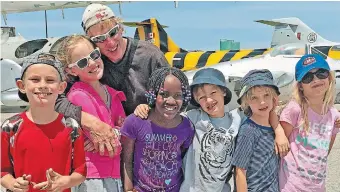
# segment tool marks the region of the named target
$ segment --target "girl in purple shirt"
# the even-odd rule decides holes
[[[121,129],[122,137],[123,153],[124,187],[124,191],[133,191],[144,192],[155,191],[178,192],[183,179],[182,164],[182,159],[193,138],[194,130],[189,120],[179,114],[188,104],[191,97],[187,78],[183,72],[176,68],[164,67],[153,72],[149,81],[148,93],[146,94],[150,108],[150,114],[147,119],[142,119],[132,114],[127,117]]]

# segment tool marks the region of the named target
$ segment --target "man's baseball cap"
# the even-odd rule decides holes
[[[227,88],[226,83],[225,77],[222,72],[216,69],[212,68],[204,68],[206,69],[202,69],[196,72],[193,78],[193,81],[190,86],[191,88],[191,92],[192,92],[195,85],[204,84],[210,84],[220,86],[224,88],[225,88],[226,94],[226,95],[224,98],[224,105],[226,105],[231,101],[232,95],[231,91]],[[194,98],[193,94],[191,94],[192,97],[190,101],[191,101],[191,104],[198,107],[200,106],[196,101]]]
[[[317,54],[308,54],[301,57],[301,58],[297,63],[295,69],[295,77],[296,81],[300,82],[307,73],[312,70],[318,68],[324,69],[330,71],[330,68],[327,62],[321,55]]]
[[[65,77],[62,66],[61,62],[53,55],[49,53],[43,53],[39,52],[41,53],[35,53],[31,55],[24,59],[21,71],[21,74],[20,79],[22,80],[23,77],[28,68],[29,67],[35,64],[44,64],[49,65],[55,68],[58,72],[60,76],[61,81],[65,81]],[[18,89],[18,95],[20,99],[24,101],[29,102],[26,94],[19,91]]]
[[[82,21],[81,25],[86,33],[89,28],[94,25],[100,22],[101,21],[114,17],[115,17],[115,15],[112,10],[108,6],[101,4],[91,4],[87,6],[84,12],[82,17]]]
[[[240,105],[241,103],[241,99],[250,88],[257,86],[269,86],[273,88],[279,96],[280,94],[279,89],[274,83],[273,77],[271,72],[267,69],[262,69],[260,70],[252,70],[250,71],[242,78],[241,83],[241,91],[239,95],[239,99],[237,101]]]

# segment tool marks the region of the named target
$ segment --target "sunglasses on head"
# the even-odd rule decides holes
[[[74,63],[67,66],[70,68],[75,67],[73,66],[77,66],[81,69],[83,69],[87,67],[88,65],[88,60],[91,59],[94,61],[98,60],[101,56],[101,54],[99,50],[99,48],[97,48],[93,50],[89,55],[85,57],[80,59]]]
[[[119,26],[118,24],[115,26],[106,33],[104,34],[95,36],[90,38],[94,43],[101,43],[105,41],[109,36],[110,38],[116,35],[119,31]]]
[[[325,69],[319,69],[315,72],[308,72],[303,78],[301,82],[305,84],[308,84],[313,81],[314,77],[314,75],[319,79],[325,79],[329,77],[329,71]]]

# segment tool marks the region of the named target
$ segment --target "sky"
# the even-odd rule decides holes
[[[122,9],[122,16],[119,12],[119,6],[116,4],[109,5],[117,16],[121,17],[125,21],[140,21],[154,17],[162,24],[170,27],[165,30],[180,47],[190,50],[218,50],[220,39],[228,39],[241,42],[241,48],[266,48],[270,46],[273,31],[273,27],[254,22],[254,20],[267,19],[267,20],[288,17],[297,17],[325,39],[333,41],[340,42],[340,23],[339,19],[340,7],[340,1],[336,2],[246,2],[228,1],[230,2],[195,2],[193,1],[179,2],[176,9],[173,1],[155,2],[126,2],[121,5]],[[72,8],[64,10],[65,19],[62,19],[62,10],[51,10],[47,11],[49,37],[59,37],[71,34],[82,34],[83,32],[80,25],[84,8]],[[44,12],[40,11],[7,15],[7,26],[12,26],[16,27],[16,32],[21,34],[24,38],[30,40],[45,37],[45,27]],[[125,27],[125,36],[134,36],[135,28]],[[1,18],[1,26],[5,26],[2,17]]]

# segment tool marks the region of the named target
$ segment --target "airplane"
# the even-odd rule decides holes
[[[258,20],[255,22],[266,24],[275,27],[271,44],[271,48],[255,49],[247,49],[223,51],[189,51],[179,47],[165,31],[166,26],[160,24],[154,17],[140,22],[124,22],[123,24],[130,27],[137,27],[133,38],[144,40],[154,44],[164,53],[166,58],[170,65],[181,69],[184,71],[192,70],[206,66],[211,66],[218,63],[228,61],[232,61],[246,58],[255,57],[268,53],[272,48],[274,46],[289,43],[298,42],[311,44],[322,43],[332,45],[332,42],[324,39],[310,28],[298,18],[285,18],[269,20]],[[58,47],[58,44],[62,41],[64,37],[57,37],[37,39],[28,41],[21,37],[13,37],[13,34],[7,41],[3,40],[6,36],[3,37],[4,31],[2,27],[2,46],[6,46],[6,49],[1,49],[1,57],[3,58],[10,59],[20,64],[23,58],[37,51],[41,51],[55,53]],[[316,47],[324,53],[335,59],[340,59],[340,51],[327,45],[322,47]],[[15,29],[10,30],[15,31]]]
[[[274,30],[270,48],[254,49],[229,50],[225,51],[188,51],[178,46],[166,32],[162,26],[154,17],[140,22],[129,22],[125,25],[132,27],[137,27],[134,38],[149,41],[161,49],[170,65],[181,69],[184,71],[194,70],[206,66],[211,66],[221,62],[231,61],[260,56],[268,53],[274,46],[290,43],[307,43],[312,45],[316,45],[321,43],[325,46],[316,46],[315,48],[332,58],[336,59],[340,59],[340,50],[331,47],[332,45],[337,44],[327,40],[322,37],[314,31],[298,18],[295,17],[283,18],[268,20],[256,20],[256,22],[274,27]]]
[[[214,66],[218,63],[221,63],[229,61],[240,61],[240,63],[248,58],[256,57],[261,57],[273,51],[273,48],[248,50],[237,50],[223,51],[189,52],[177,46],[166,33],[163,28],[168,26],[162,26],[156,19],[152,18],[141,22],[131,22],[126,24],[137,26],[135,37],[152,43],[156,43],[164,53],[170,64],[185,71],[189,71],[205,67]],[[326,55],[331,58],[340,59],[340,43],[332,42],[324,39],[313,31],[301,21],[296,18],[282,18],[284,19],[264,20],[258,20],[258,22],[270,24],[271,26],[275,26],[275,30],[273,34],[273,38],[271,44],[273,46],[286,43],[285,38],[289,42],[303,42],[312,46],[314,50],[318,50],[322,54]],[[6,33],[8,35],[2,35],[2,37],[12,36],[1,46],[6,45],[6,49],[1,50],[11,55],[10,58],[19,65],[25,57],[37,51],[49,52],[55,54],[59,44],[65,37],[59,38],[50,38],[27,41],[20,37],[15,37],[15,28],[2,28],[2,33]],[[22,102],[8,102],[7,99],[15,98],[15,96],[11,97],[1,97],[0,104],[7,105],[12,105],[14,104],[22,106]],[[306,36],[307,33],[314,33],[317,35],[314,42],[312,42],[311,37]],[[20,45],[13,46],[12,39],[17,38],[17,42],[21,41]],[[17,88],[14,81],[11,84],[13,89]],[[292,37],[290,33],[297,34],[295,39],[290,37]],[[8,74],[6,70],[2,70],[2,74]],[[6,95],[6,90],[2,90],[2,95]],[[257,67],[255,66],[249,66],[248,70]],[[1,64],[8,61],[6,60],[2,60],[0,65],[5,66]],[[165,52],[165,50],[173,50],[171,51]],[[160,40],[162,35],[163,37],[161,42]],[[287,34],[282,36],[279,34]],[[167,42],[163,40],[167,38]],[[17,74],[21,74],[19,70]],[[153,35],[158,33],[160,35]],[[151,35],[145,36],[149,33]],[[7,54],[2,54],[2,56]],[[3,85],[2,87],[7,87]],[[2,68],[6,69],[7,67]]]
[[[227,87],[232,91],[232,97],[231,101],[228,105],[230,110],[240,107],[237,101],[240,90],[240,81],[251,69],[267,69],[271,71],[274,77],[274,81],[279,88],[281,93],[279,97],[279,103],[282,107],[291,98],[292,86],[295,80],[295,66],[298,60],[304,55],[309,53],[322,55],[326,59],[329,64],[331,69],[335,72],[336,80],[336,98],[335,102],[338,106],[340,103],[340,60],[332,59],[317,48],[331,45],[328,44],[318,43],[311,44],[305,43],[290,43],[277,46],[267,53],[259,57],[254,58],[250,58],[234,61],[222,62],[215,65],[185,72],[191,84],[194,75],[198,70],[209,67],[220,70],[226,78],[227,82]],[[332,49],[340,49],[340,43],[333,45]]]
[[[126,22],[126,26],[133,25],[137,26],[135,34],[135,38],[149,41],[157,46],[162,50],[170,65],[181,69],[184,71],[194,70],[202,67],[214,65],[221,62],[232,61],[260,56],[269,52],[273,48],[261,49],[251,49],[220,51],[188,51],[177,46],[167,34],[160,23],[154,18],[151,19],[140,22]],[[59,44],[65,37],[57,37],[38,39],[27,41],[21,36],[16,36],[15,32],[15,28],[8,27],[2,28],[1,45],[7,48],[1,50],[1,65],[5,66],[3,63],[8,62],[8,67],[13,61],[20,65],[23,59],[33,53],[38,52],[48,52],[55,54],[58,48]],[[325,44],[325,40],[317,34],[301,21],[296,18],[284,18],[273,20],[259,20],[256,22],[265,23],[275,27],[272,43],[278,41],[278,44],[295,41],[298,42],[319,43],[322,39]],[[15,12],[19,12],[39,10],[44,10],[50,7],[50,9],[58,9],[63,5],[52,5],[51,2],[41,2],[48,4],[44,6],[36,6],[28,10],[21,7],[16,10],[3,11],[5,7],[1,6],[4,19],[6,13]],[[340,50],[332,45],[339,45],[328,41],[327,45],[319,46],[320,50],[329,56],[340,57]],[[8,102],[5,98],[12,98],[16,97],[0,97],[1,105],[12,105],[13,103],[22,106],[20,102]],[[2,71],[2,77],[6,75],[8,70],[13,68],[4,67]],[[305,38],[307,33],[309,34],[314,33],[316,36]],[[16,88],[15,81],[13,81],[10,86],[14,89]],[[291,33],[296,34],[296,38],[291,38]],[[2,95],[6,95],[6,90],[1,90]],[[70,6],[76,6],[75,4],[65,2]],[[281,33],[287,35],[280,36]],[[31,1],[29,5],[33,6]],[[85,6],[88,4],[80,4]],[[67,8],[65,4],[64,8]]]

